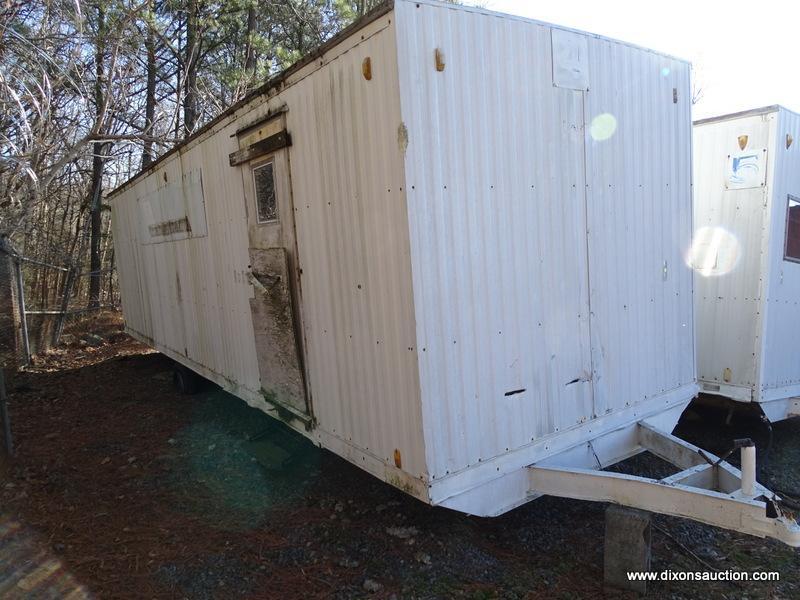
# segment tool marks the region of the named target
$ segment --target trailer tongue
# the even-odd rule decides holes
[[[645,420],[609,433],[586,444],[584,450],[593,456],[597,469],[605,467],[597,448],[611,447],[633,435],[642,450],[648,451],[677,467],[679,471],[661,480],[574,466],[582,448],[574,448],[528,467],[531,496],[550,495],[568,498],[608,502],[633,508],[686,518],[759,537],[776,539],[792,547],[800,547],[800,527],[792,515],[784,510],[779,496],[756,482],[756,448],[750,440],[736,440],[735,447],[741,451],[742,470],[737,469],[718,457],[655,427]]]

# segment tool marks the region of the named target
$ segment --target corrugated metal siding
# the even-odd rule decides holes
[[[699,273],[695,276],[698,338],[698,376],[700,380],[714,384],[728,383],[749,388],[757,387],[758,373],[756,357],[762,344],[761,312],[763,304],[762,280],[765,263],[763,253],[767,239],[768,221],[766,217],[767,190],[760,188],[727,190],[725,185],[728,166],[728,156],[740,152],[738,137],[748,135],[748,148],[768,148],[768,162],[774,150],[770,128],[776,114],[771,113],[697,125],[694,130],[695,229],[706,227],[720,228],[738,250],[739,259],[730,272],[708,277]],[[730,369],[730,382],[724,382],[724,369]]]
[[[246,271],[248,262],[244,202],[230,201],[236,192],[241,193],[241,178],[228,170],[228,153],[235,150],[234,142],[226,136],[211,144],[195,145],[166,162],[154,173],[124,192],[113,201],[115,241],[118,255],[122,297],[127,326],[161,346],[228,379],[256,395],[260,389],[248,300],[252,294],[252,287],[247,280]],[[138,201],[157,191],[164,176],[170,181],[179,181],[185,172],[200,168],[202,175],[209,235],[180,241],[144,244],[140,238],[140,214]]]
[[[112,202],[124,311],[131,328],[226,380],[239,395],[263,410],[249,303],[253,290],[246,277],[248,236],[241,168],[230,168],[227,155],[237,149],[234,131],[285,104],[287,127],[293,139],[290,156],[299,262],[302,273],[302,314],[306,340],[306,366],[318,428],[394,468],[395,450],[399,450],[403,469],[415,477],[426,477],[417,370],[414,317],[401,144],[398,139],[400,120],[395,31],[391,12],[332,49],[313,64],[292,75],[284,91],[268,100],[259,98],[166,161],[156,171],[123,191]],[[152,191],[164,173],[171,179],[197,167],[202,170],[209,236],[184,241],[142,245],[137,237],[136,199]],[[362,60],[371,57],[373,80],[362,78]]]
[[[695,378],[693,321],[692,272],[683,260],[692,236],[690,65],[652,52],[634,49],[619,43],[593,37],[589,39],[589,90],[586,94],[587,207],[588,205],[592,352],[596,417],[693,382]],[[609,139],[603,124],[613,118],[617,126]]]
[[[406,169],[421,383],[429,467],[434,477],[442,477],[613,410],[694,381],[691,278],[680,256],[690,237],[689,66],[632,47],[589,37],[592,86],[588,93],[552,87],[551,28],[535,22],[423,2],[397,2],[402,114],[409,133]],[[601,110],[615,113],[620,128],[615,137],[598,147],[591,143],[583,119]],[[589,319],[589,275],[597,305],[594,319]],[[444,57],[445,71],[435,70],[434,53],[438,47]],[[593,362],[599,369],[599,380],[588,382]],[[672,86],[679,89],[680,105],[672,105]],[[587,253],[587,211],[593,236]],[[668,261],[668,280],[662,281],[663,261]],[[628,293],[629,310],[616,287]],[[667,65],[673,72],[666,78],[660,71]],[[613,192],[595,190],[611,184]],[[592,339],[598,356],[590,353]]]
[[[291,155],[300,265],[303,270],[303,314],[306,331],[308,366],[315,414],[322,427],[393,465],[395,448],[399,450],[404,470],[417,476],[426,475],[418,383],[411,272],[404,186],[403,156],[398,137],[400,120],[395,28],[383,22],[385,29],[336,59],[323,72],[303,80],[282,94],[290,108],[287,118],[293,141]],[[367,82],[362,75],[362,61],[370,56],[373,80]]]
[[[800,198],[800,115],[781,108],[774,131],[774,171],[772,179],[771,226],[769,245],[769,279],[766,297],[765,323],[761,385],[763,390],[796,386],[800,385],[800,358],[798,350],[798,340],[800,336],[800,264],[784,261],[785,238],[788,195]],[[794,142],[786,149],[786,134],[792,135]],[[795,389],[790,395],[800,395],[800,390]]]
[[[402,112],[410,137],[406,166],[421,377],[430,468],[437,478],[474,464],[557,429],[570,426],[590,411],[591,391],[585,384],[564,385],[590,369],[585,240],[580,232],[582,217],[583,150],[572,125],[582,112],[574,91],[553,88],[549,61],[550,30],[519,21],[427,5],[399,4]],[[443,49],[446,66],[442,73],[434,69],[434,48]],[[527,392],[507,397],[506,393],[524,388]]]

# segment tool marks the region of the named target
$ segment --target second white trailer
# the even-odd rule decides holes
[[[800,414],[800,115],[783,108],[774,106],[698,121],[694,126],[695,239],[690,258],[696,270],[698,374],[703,392],[725,396],[737,401],[758,403],[770,421]]]

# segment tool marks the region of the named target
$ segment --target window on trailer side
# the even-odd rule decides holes
[[[278,221],[278,213],[276,192],[274,170],[274,161],[270,161],[253,168],[253,175],[257,215],[257,221],[260,223],[269,223]]]
[[[800,262],[800,199],[789,195],[788,204],[786,233],[785,256],[786,260]]]

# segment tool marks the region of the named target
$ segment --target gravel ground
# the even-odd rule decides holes
[[[106,315],[71,333],[70,342],[9,381],[10,405],[18,452],[0,482],[0,514],[24,523],[79,582],[99,598],[362,598],[586,598],[627,596],[602,590],[603,504],[543,497],[496,519],[482,519],[424,505],[319,448],[214,386],[191,398],[177,395],[171,385],[171,362],[120,333],[118,316]],[[652,583],[648,595],[654,598],[800,598],[800,553],[782,545],[657,514],[653,536],[653,570],[774,570],[780,572],[780,582],[742,584],[665,582]],[[724,426],[724,413],[699,408],[688,413],[676,433],[718,453],[742,433],[755,437],[763,452],[769,444],[768,430],[756,419],[741,417]],[[800,488],[800,423],[793,421],[776,424],[761,479],[791,494]],[[663,461],[643,454],[618,466],[619,470],[659,476],[666,471]],[[82,344],[81,335],[89,330],[105,339],[98,347]]]

